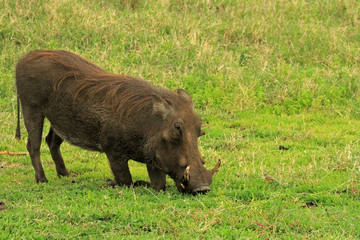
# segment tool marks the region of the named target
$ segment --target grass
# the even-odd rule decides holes
[[[18,143],[14,138],[16,119],[16,97],[14,83],[14,68],[19,58],[33,49],[63,49],[75,52],[110,71],[145,78],[157,85],[171,89],[184,88],[192,95],[195,105],[205,124],[206,135],[200,139],[200,149],[208,168],[212,168],[220,157],[224,165],[214,178],[211,192],[202,196],[189,196],[178,193],[172,180],[168,179],[168,189],[162,193],[145,188],[110,188],[105,181],[112,176],[105,155],[86,151],[67,144],[62,145],[63,157],[72,177],[58,179],[49,151],[44,141],[42,147],[42,160],[49,184],[35,184],[33,167],[28,156],[14,156],[0,155],[0,200],[7,206],[0,214],[0,239],[193,239],[236,239],[247,238],[296,239],[311,238],[334,239],[360,239],[360,66],[360,3],[355,0],[333,1],[241,1],[229,0],[193,1],[164,0],[160,1],[132,0],[117,1],[49,0],[14,1],[0,0],[0,151],[26,152],[26,131],[22,125],[23,139]],[[130,167],[134,180],[148,179],[144,165],[132,162]],[[276,178],[281,184],[267,184],[262,177],[265,172]],[[289,150],[278,150],[282,145]],[[50,128],[47,122],[44,132]]]

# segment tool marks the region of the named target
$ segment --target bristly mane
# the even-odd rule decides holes
[[[59,54],[52,54],[52,50],[42,56],[50,59],[60,66],[66,69],[66,73],[59,79],[54,86],[56,90],[60,89],[62,85],[66,86],[64,90],[71,93],[74,101],[82,101],[94,104],[99,105],[115,113],[119,119],[126,119],[130,115],[136,111],[140,111],[144,109],[152,109],[152,94],[155,93],[166,99],[170,98],[174,93],[166,89],[162,89],[155,86],[144,80],[132,77],[109,73],[101,68],[74,54],[62,50]]]
[[[115,113],[121,119],[125,119],[135,111],[139,111],[143,109],[151,109],[152,105],[152,93],[154,92],[161,93],[160,89],[142,80],[134,78],[119,75],[111,74],[81,75],[75,73],[73,76],[67,76],[67,80],[76,78],[72,82],[70,91],[73,93],[74,101],[78,101],[91,102],[97,104],[102,103],[102,106]]]

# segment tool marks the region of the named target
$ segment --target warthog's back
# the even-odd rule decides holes
[[[75,73],[79,75],[90,74],[105,73],[104,70],[76,55],[65,51],[39,51],[41,50],[31,52],[23,57],[16,66],[16,83],[19,96],[22,100],[35,107],[45,107],[49,100],[50,95],[55,93],[56,85],[63,78],[70,75],[68,73]]]
[[[109,73],[75,54],[64,51],[48,51],[32,51],[20,60],[16,68],[16,83],[19,97],[24,111],[40,110],[43,115],[49,120],[56,133],[62,138],[75,145],[91,150],[102,151],[99,138],[104,123],[125,121],[129,129],[129,123],[137,121],[137,126],[130,127],[139,129],[149,124],[148,117],[152,115],[152,94],[156,94],[165,99],[176,99],[176,94],[166,89],[160,89],[143,80],[121,75]]]
[[[19,62],[16,68],[16,83],[18,94],[22,104],[23,111],[40,111],[50,121],[53,128],[59,136],[73,144],[91,150],[101,151],[101,148],[98,137],[100,125],[99,109],[93,104],[84,100],[76,104],[72,90],[72,85],[76,80],[76,76],[91,75],[106,73],[104,70],[76,55],[65,51],[33,51],[22,58]],[[61,81],[65,81],[60,85]]]

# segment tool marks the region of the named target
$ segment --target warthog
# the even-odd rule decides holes
[[[44,117],[50,121],[51,125],[46,140],[59,177],[69,175],[60,152],[60,146],[64,140],[72,144],[88,150],[103,152],[107,155],[116,183],[120,185],[131,186],[133,182],[128,165],[128,160],[135,160],[146,164],[150,182],[138,181],[133,185],[146,185],[158,190],[166,188],[166,173],[174,180],[179,191],[194,194],[207,192],[212,181],[212,175],[220,168],[220,160],[213,170],[208,170],[204,167],[205,161],[201,158],[198,148],[198,137],[205,134],[201,127],[201,121],[199,117],[193,110],[193,105],[190,95],[182,89],[178,89],[176,93],[166,89],[159,88],[146,81],[132,77],[109,73],[79,56],[66,51],[38,50],[29,53],[20,59],[16,67],[16,82],[18,98],[18,121],[16,133],[16,137],[20,139],[19,114],[19,100],[20,100],[25,124],[28,134],[27,148],[35,171],[36,182],[47,182],[40,159],[40,149]]]

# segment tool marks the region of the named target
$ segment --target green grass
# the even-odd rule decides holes
[[[19,58],[33,49],[62,49],[74,52],[112,72],[142,77],[157,85],[171,89],[184,88],[190,93],[205,125],[206,135],[200,139],[200,149],[208,168],[212,168],[220,157],[224,165],[214,178],[210,194],[195,197],[178,193],[172,180],[168,179],[168,189],[161,193],[143,187],[135,188],[108,187],[106,179],[113,177],[105,155],[86,151],[67,144],[62,145],[63,157],[72,177],[58,179],[48,148],[44,141],[42,147],[42,160],[49,184],[36,184],[29,156],[14,156],[0,155],[0,200],[5,203],[6,209],[0,212],[0,239],[239,239],[243,238],[260,239],[356,239],[360,237],[360,3],[355,0],[333,1],[247,1],[230,0],[190,1],[164,0],[160,1],[132,0],[85,1],[81,0],[36,0],[26,1],[0,0],[0,151],[26,152],[26,131],[22,124],[23,139],[18,143],[14,138],[16,123],[16,97],[14,83],[14,68]],[[145,165],[132,162],[130,167],[134,180],[148,180]],[[281,184],[266,184],[263,178],[265,171],[276,178]],[[279,146],[286,146],[289,150],[279,150]],[[44,135],[50,126],[46,123]]]

